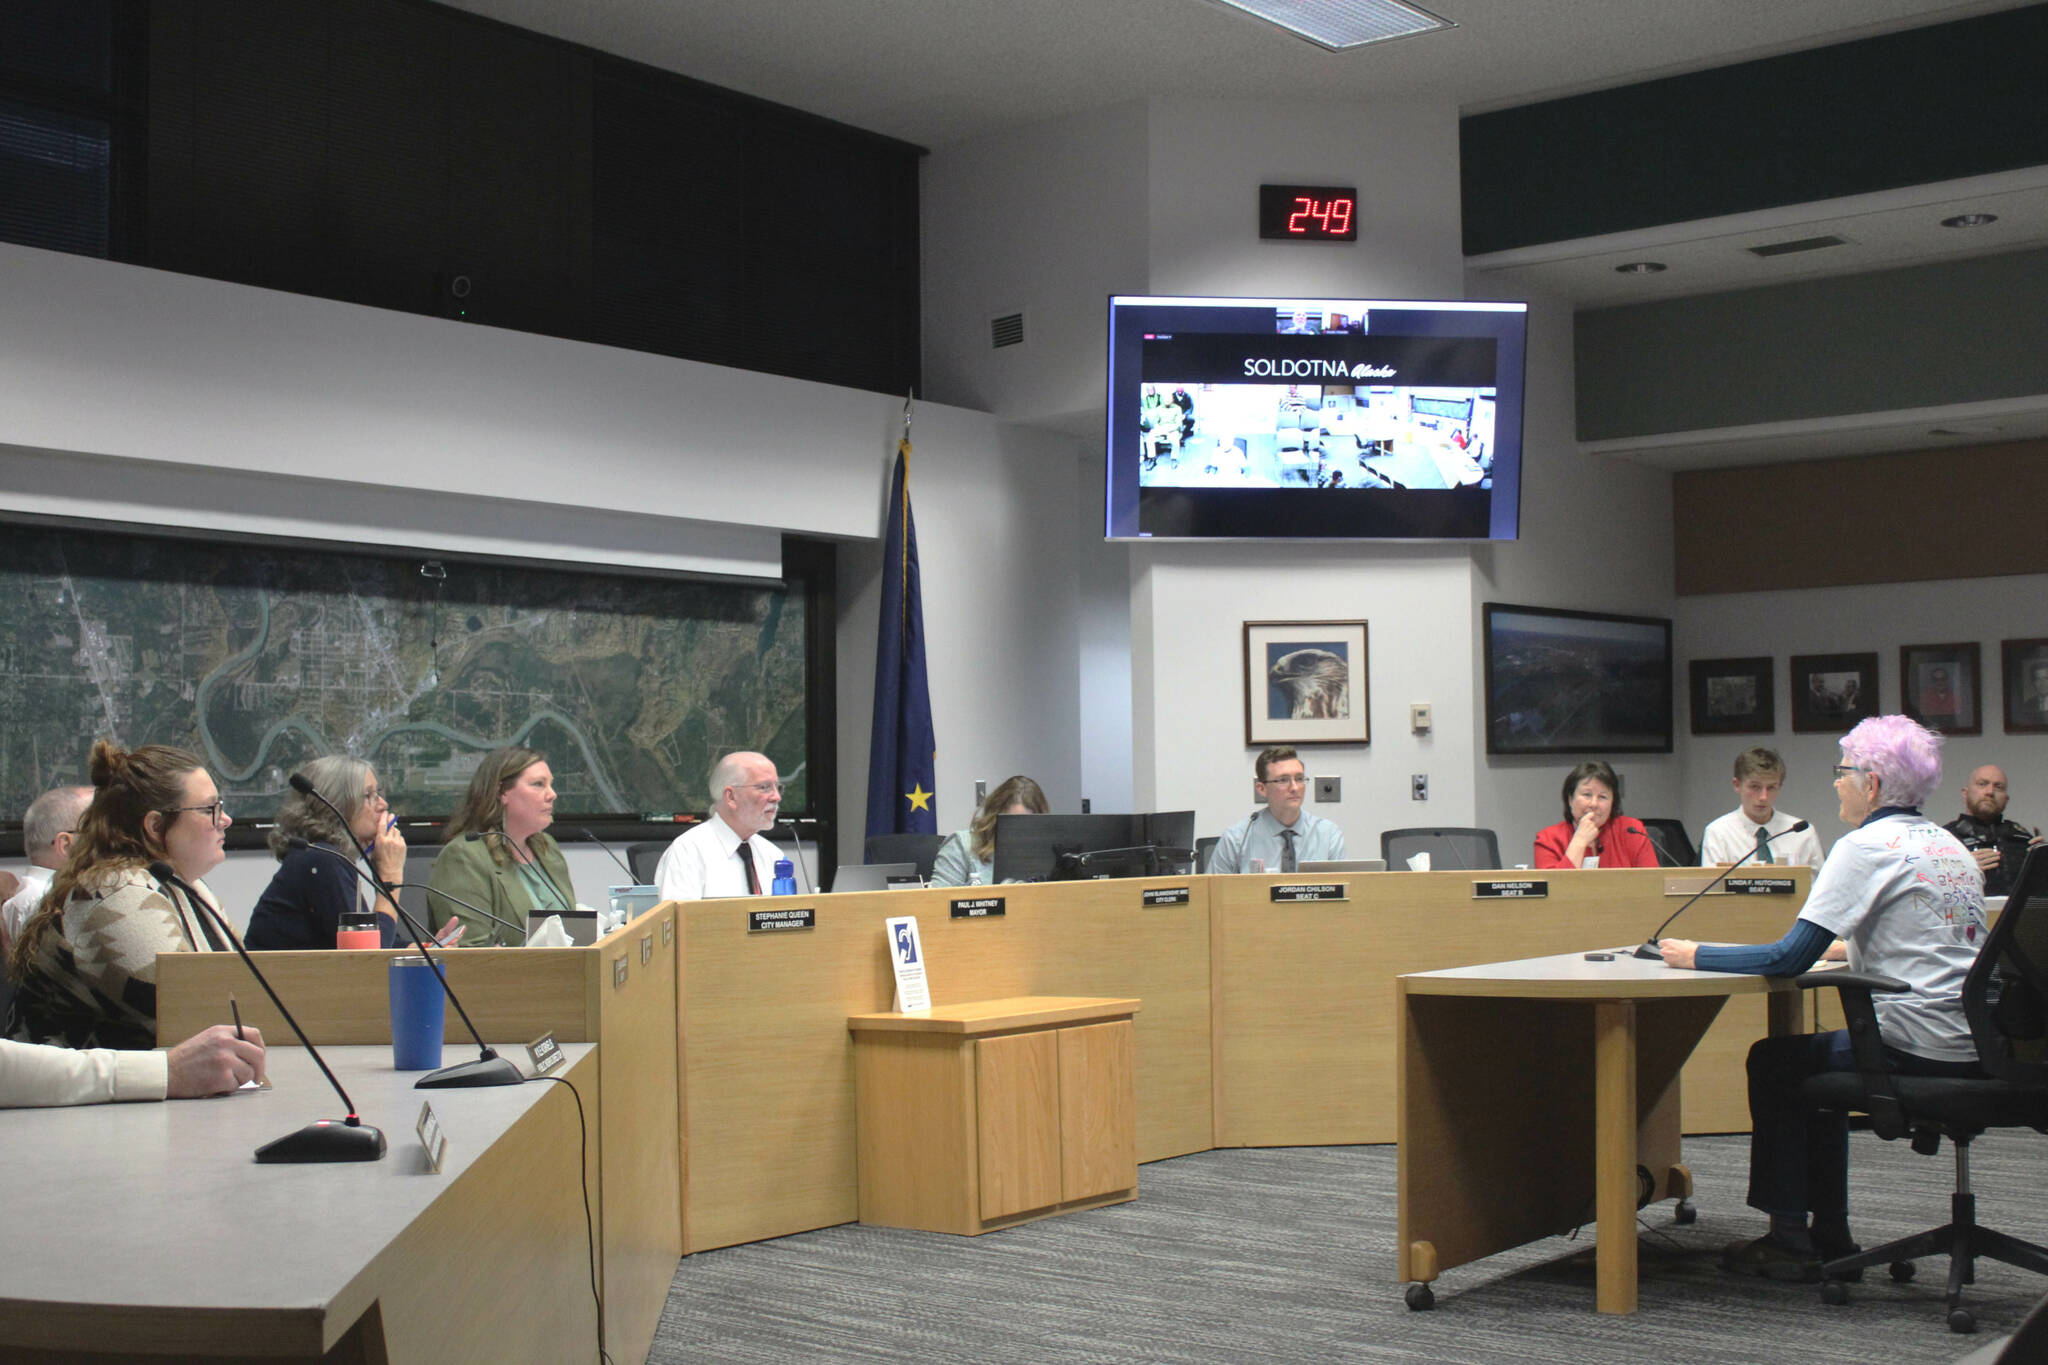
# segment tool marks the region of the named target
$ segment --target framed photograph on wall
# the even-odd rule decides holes
[[[2048,733],[2048,638],[2007,639],[2001,642],[2005,727],[2006,733]]]
[[[1792,705],[1792,728],[1795,733],[1841,733],[1878,711],[1877,685],[1878,657],[1875,652],[1822,655],[1792,656],[1789,667]]]
[[[1952,736],[1982,734],[1980,648],[1976,642],[1902,646],[1900,653],[1901,710],[1922,724]]]
[[[1591,754],[1672,752],[1674,692],[1670,620],[1490,603],[1484,604],[1484,658],[1488,754]]]
[[[1370,742],[1367,621],[1244,622],[1246,746],[1261,747],[1276,744],[1365,744]]]
[[[1774,661],[1770,656],[1696,660],[1690,662],[1691,733],[1698,735],[1767,734],[1775,730]]]

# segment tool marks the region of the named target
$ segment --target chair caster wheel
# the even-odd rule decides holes
[[[1848,1287],[1843,1281],[1827,1280],[1821,1284],[1819,1293],[1822,1303],[1834,1306],[1845,1306],[1849,1301]]]
[[[1894,1280],[1901,1283],[1911,1281],[1916,1273],[1916,1263],[1909,1261],[1892,1262],[1889,1267],[1889,1273]]]
[[[1426,1311],[1432,1309],[1435,1301],[1433,1292],[1427,1283],[1415,1283],[1408,1285],[1404,1292],[1404,1300],[1410,1311]]]
[[[1695,1223],[1698,1215],[1696,1207],[1686,1200],[1680,1200],[1676,1205],[1673,1212],[1673,1223],[1681,1225],[1690,1225]]]
[[[1947,1321],[1950,1331],[1955,1334],[1973,1334],[1976,1330],[1976,1324],[1973,1315],[1966,1309],[1960,1307],[1949,1310]]]

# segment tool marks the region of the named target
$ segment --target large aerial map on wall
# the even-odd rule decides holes
[[[233,544],[16,525],[0,527],[0,820],[15,820],[38,791],[82,780],[92,740],[178,744],[202,754],[236,814],[267,820],[293,769],[309,757],[340,751],[370,759],[401,816],[449,814],[484,751],[517,742],[544,753],[555,775],[559,814],[644,816],[705,809],[704,777],[714,756],[733,747],[765,748],[790,784],[788,809],[805,810],[805,600],[799,585],[758,587],[394,555],[341,554],[278,544]]]

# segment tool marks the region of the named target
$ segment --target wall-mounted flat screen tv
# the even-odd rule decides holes
[[[1106,529],[1108,539],[1304,539],[1511,540],[1518,532],[1527,304],[1500,302],[1112,296],[1109,302]]]

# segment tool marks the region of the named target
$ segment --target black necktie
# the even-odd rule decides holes
[[[1292,873],[1298,871],[1298,866],[1294,841],[1297,833],[1294,829],[1283,829],[1281,833],[1283,848],[1279,870],[1283,873]]]
[[[1760,826],[1756,829],[1757,855],[1757,862],[1764,864],[1773,864],[1775,860],[1769,846],[1769,835],[1766,827]]]
[[[744,841],[735,850],[743,866],[748,894],[758,896],[761,892],[755,867],[752,859],[749,843]]]

